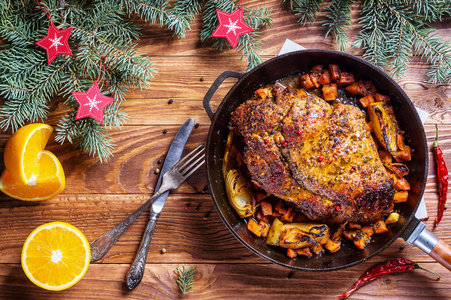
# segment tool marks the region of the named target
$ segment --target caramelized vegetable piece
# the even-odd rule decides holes
[[[325,246],[325,247],[329,252],[334,253],[338,251],[341,247],[341,240],[337,241],[335,241],[331,239],[329,239]]]
[[[392,155],[396,160],[396,161],[400,162],[405,161],[410,161],[411,159],[411,149],[409,146],[405,146],[404,150],[393,152]]]
[[[325,69],[322,73],[319,78],[319,83],[322,85],[326,85],[332,82],[332,80],[331,75],[329,70]]]
[[[293,258],[297,257],[297,252],[295,250],[288,248],[287,251],[287,256],[291,258]]]
[[[339,80],[340,78],[341,73],[341,69],[340,69],[339,65],[335,64],[330,64],[329,67],[330,72],[332,80]]]
[[[311,73],[310,75],[310,79],[314,86],[316,88],[320,87],[319,78],[319,73]]]
[[[386,232],[388,230],[384,221],[381,220],[373,224],[373,229],[375,234],[380,234]]]
[[[362,107],[367,108],[369,104],[375,102],[374,98],[372,97],[374,96],[368,95],[366,96],[361,98],[359,101],[361,103]]]
[[[248,222],[247,226],[248,230],[254,234],[255,235],[259,237],[262,235],[263,229],[254,219],[250,219]]]
[[[376,102],[383,102],[388,103],[390,101],[390,97],[386,95],[378,94],[377,93],[374,97]]]
[[[352,222],[347,224],[348,228],[356,229],[360,229],[361,227],[362,226],[358,223],[354,223]]]
[[[357,81],[349,85],[345,88],[347,92],[351,94],[352,95],[364,95],[368,92],[363,82],[361,81]]]
[[[410,189],[410,185],[406,179],[405,178],[401,178],[395,182],[395,189],[399,191],[409,191]]]
[[[360,229],[345,229],[343,232],[343,236],[347,239],[351,241],[353,241],[356,235],[359,230]]]
[[[251,216],[253,213],[253,190],[250,184],[247,179],[241,171],[237,170],[230,170],[227,174],[225,182],[227,195],[229,200],[230,204],[241,218],[245,218]]]
[[[256,201],[258,203],[265,199],[267,196],[268,195],[264,192],[259,191],[259,192],[254,193],[254,198]]]
[[[260,220],[259,225],[262,229],[261,236],[263,237],[267,237],[267,236],[269,232],[270,227],[269,223],[261,221]]]
[[[329,235],[329,228],[326,224],[306,223],[291,223],[283,225],[282,233],[280,237],[280,246],[286,248],[297,249],[301,248],[310,247],[320,243],[324,238],[324,237]]]
[[[294,250],[296,251],[298,255],[304,255],[302,256],[312,257],[313,254],[311,252],[309,248],[303,248],[302,249],[298,249]]]
[[[268,202],[261,202],[260,204],[261,206],[263,215],[268,216],[268,215],[272,215],[272,204]]]
[[[288,208],[287,212],[282,216],[281,221],[290,222],[290,223],[293,222],[296,214],[295,210],[292,208]]]
[[[225,179],[228,172],[232,169],[236,169],[238,166],[238,164],[236,160],[236,155],[238,151],[238,150],[235,145],[232,144],[234,136],[233,132],[231,131],[230,130],[227,140],[225,148],[225,152],[222,166],[222,170],[224,178]]]
[[[280,237],[282,233],[283,223],[277,218],[276,217],[273,221],[272,225],[270,226],[266,241],[266,244],[275,246],[279,246],[280,244]]]
[[[257,215],[255,216],[257,220],[265,222],[269,222],[269,216],[263,214],[262,210],[258,210]]]
[[[374,230],[371,225],[366,225],[362,227],[361,230],[364,233],[369,237],[370,237],[374,234]]]
[[[323,95],[324,100],[328,101],[332,101],[336,99],[338,94],[337,84],[335,83],[329,83],[331,84],[324,85],[322,89]]]
[[[399,191],[395,193],[394,198],[394,203],[399,203],[406,202],[408,198],[408,191]]]
[[[354,78],[353,74],[348,72],[341,72],[339,82],[340,85],[348,85],[354,82],[355,81]]]
[[[306,74],[300,77],[300,83],[303,88],[307,90],[313,88],[314,86],[314,85],[311,79],[309,74]]]
[[[317,244],[315,245],[310,248],[312,252],[318,255],[319,254],[324,252],[324,251],[323,247],[319,244]]]
[[[380,102],[375,102],[368,105],[367,110],[369,118],[373,125],[375,135],[380,145],[381,145],[391,154],[398,150],[396,141],[398,130],[397,124],[392,113],[392,109]]]
[[[384,166],[399,177],[401,178],[406,176],[409,174],[409,170],[408,168],[405,164],[399,163],[392,163],[390,164],[384,164]]]
[[[383,150],[379,150],[379,156],[381,160],[384,164],[384,165],[387,164],[391,164],[392,162],[392,156],[387,152]]]
[[[366,246],[371,240],[369,236],[363,232],[362,231],[358,231],[355,236],[354,240],[354,244],[358,249],[363,250]]]
[[[267,99],[267,98],[270,94],[270,92],[266,89],[261,88],[256,91],[255,90],[255,94],[259,97],[263,99]]]
[[[398,213],[394,212],[393,212],[386,218],[385,223],[386,224],[390,224],[398,222],[399,218],[400,215]]]

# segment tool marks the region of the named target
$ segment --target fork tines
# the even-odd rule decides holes
[[[194,149],[194,150],[189,153],[178,162],[177,167],[180,173],[183,177],[188,177],[201,166],[202,166],[205,161],[205,148],[203,148],[201,144]]]

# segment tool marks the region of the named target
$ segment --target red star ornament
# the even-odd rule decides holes
[[[72,55],[71,51],[68,44],[68,40],[73,28],[64,29],[60,30],[51,22],[47,32],[47,36],[36,42],[37,45],[43,48],[47,51],[47,60],[49,65],[59,54]]]
[[[116,99],[102,95],[98,86],[97,81],[95,81],[88,90],[87,92],[73,92],[71,93],[79,104],[79,106],[75,120],[87,117],[91,117],[103,124],[103,109]]]
[[[243,11],[241,7],[230,14],[219,10],[216,10],[219,22],[220,23],[211,36],[214,37],[225,37],[229,42],[234,50],[238,43],[239,37],[244,34],[254,31],[252,28],[243,21]]]

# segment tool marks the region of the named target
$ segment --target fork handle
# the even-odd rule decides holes
[[[128,217],[118,224],[112,229],[101,236],[95,240],[90,244],[91,252],[91,262],[97,261],[104,257],[109,250],[119,238],[137,218],[144,211],[153,203],[153,201],[166,191],[169,190],[168,188],[164,189],[160,188],[156,193]]]
[[[151,239],[156,226],[156,223],[160,213],[152,212],[144,235],[139,249],[137,253],[136,257],[127,275],[127,285],[130,290],[134,289],[142,280],[145,268],[146,260]]]

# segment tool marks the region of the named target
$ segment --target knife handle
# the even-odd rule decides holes
[[[138,252],[134,261],[127,275],[127,285],[130,290],[134,289],[141,281],[143,277],[149,245],[152,238],[153,233],[155,229],[157,220],[160,214],[152,212],[145,232]]]
[[[109,250],[119,238],[137,218],[144,210],[148,209],[155,199],[159,197],[163,193],[169,190],[168,186],[164,186],[158,190],[155,194],[142,205],[138,209],[112,229],[101,236],[95,240],[90,244],[91,254],[91,263],[104,257]]]

